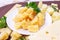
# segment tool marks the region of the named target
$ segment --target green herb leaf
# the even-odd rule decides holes
[[[25,37],[21,37],[17,40],[26,40]]]
[[[39,11],[40,13],[40,9],[38,8],[33,9],[38,13]]]
[[[55,9],[53,10],[59,12],[59,10],[55,8],[57,7],[53,5],[52,4],[52,8]]]
[[[29,7],[27,8],[32,7],[37,13],[41,11],[38,7],[36,3],[34,2],[30,2],[29,5],[27,2],[26,6]]]
[[[6,21],[6,17],[4,15],[1,19],[0,17],[0,28],[5,28],[7,26]]]

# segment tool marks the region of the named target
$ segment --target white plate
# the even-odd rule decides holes
[[[21,29],[17,30],[14,28],[14,24],[13,17],[15,17],[15,16],[18,12],[18,8],[16,8],[8,13],[10,14],[8,15],[6,20],[7,22],[8,27],[14,31],[18,32],[19,33],[24,35],[28,35],[33,34],[27,30],[25,30]],[[47,13],[46,12],[45,20],[45,24],[42,26],[46,26],[52,23],[52,21],[51,16]]]

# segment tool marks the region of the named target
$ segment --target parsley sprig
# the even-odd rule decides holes
[[[0,28],[5,28],[7,26],[6,21],[6,17],[4,15],[1,19],[0,17]]]
[[[36,12],[37,13],[38,13],[42,10],[40,10],[35,2],[29,2],[31,3],[27,3],[26,5],[29,9],[29,7],[33,8]]]
[[[25,37],[21,37],[17,40],[26,40],[26,38]]]
[[[54,10],[55,11],[59,12],[59,10],[55,7],[57,6],[52,5],[52,7]]]

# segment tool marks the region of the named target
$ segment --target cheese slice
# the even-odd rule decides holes
[[[42,29],[38,32],[34,34],[32,34],[29,36],[29,40],[60,40],[60,21],[57,21],[52,24]]]

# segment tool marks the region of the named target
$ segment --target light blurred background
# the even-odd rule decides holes
[[[0,7],[4,6],[8,4],[19,2],[31,1],[42,1],[40,0],[0,0]],[[41,0],[44,1],[60,1],[60,0]]]

